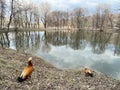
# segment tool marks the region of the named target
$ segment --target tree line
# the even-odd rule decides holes
[[[110,7],[110,5],[106,4],[100,4],[96,6],[96,11],[91,15],[90,15],[88,10],[84,8],[79,7],[72,10],[67,10],[69,9],[63,10],[52,10],[50,4],[47,2],[42,2],[38,5],[37,3],[37,5],[32,2],[30,3],[25,3],[24,1],[18,0],[10,0],[10,2],[9,3],[4,0],[0,0],[0,29],[6,28],[7,26],[8,30],[7,28],[8,32],[10,28],[16,28],[14,29],[21,28],[38,28],[38,29],[42,27],[45,28],[57,28],[55,29],[61,28],[65,28],[69,29],[73,28],[86,29],[99,29],[101,30],[106,29],[110,29],[116,26],[119,28],[120,28],[120,24],[119,20],[120,17],[119,14],[115,20],[115,16]],[[9,13],[6,12],[10,11],[9,12]],[[119,12],[119,9],[118,10]]]

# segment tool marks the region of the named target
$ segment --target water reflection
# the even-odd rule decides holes
[[[84,50],[88,44],[91,48],[91,51],[96,54],[103,54],[108,46],[108,45],[113,44],[114,48],[113,52],[115,56],[116,55],[120,55],[120,37],[119,33],[115,34],[111,33],[100,32],[96,31],[86,31],[83,30],[79,31],[71,31],[73,32],[68,31],[64,31],[42,32],[37,31],[33,32],[21,32],[9,33],[9,38],[11,42],[12,47],[13,47],[19,51],[35,51],[39,49],[43,52],[49,52],[51,49],[50,45],[57,46],[63,46],[70,47],[75,50]],[[6,47],[10,46],[9,45],[9,42],[5,33],[0,33],[0,42],[1,46]]]
[[[9,47],[10,42],[8,38],[8,33],[0,33],[0,45],[4,48]]]
[[[51,44],[55,46],[61,46],[66,45],[64,46],[70,47],[75,50],[82,49],[84,49],[86,44],[85,45],[86,41],[85,38],[84,31],[74,32],[65,31],[63,32],[46,32],[45,37],[45,38],[49,44]]]
[[[34,51],[38,49],[40,45],[40,34],[39,36],[38,32],[31,32],[33,33],[29,32],[15,32],[17,33],[12,33],[11,32],[10,37],[13,36],[12,40],[13,38],[13,41],[12,42],[15,47],[16,50],[21,51],[26,51],[27,50]]]
[[[9,37],[11,38],[11,44],[10,44],[12,48],[17,50],[18,51],[25,52],[29,52],[30,54],[30,52],[34,53],[38,50],[40,49],[42,52],[49,52],[50,48],[48,44],[47,43],[47,39],[45,37],[44,32],[37,32],[39,31],[35,32],[30,32],[26,31],[28,32],[20,32],[10,33]]]
[[[75,68],[87,66],[93,69],[99,70],[99,71],[103,73],[111,76],[115,78],[120,79],[120,69],[119,71],[120,65],[119,67],[120,61],[120,37],[119,33],[108,33],[96,31],[89,31],[82,30],[78,31],[49,31],[43,32],[45,31],[39,32],[40,31],[30,32],[23,32],[9,33],[10,44],[10,48],[16,49],[18,51],[23,52],[27,52],[35,55],[40,56],[57,67],[60,68]],[[1,33],[0,36],[1,41],[1,45],[6,46],[8,45],[8,43],[4,33]]]
[[[115,37],[114,43],[115,45],[114,55],[120,55],[120,33],[118,33]]]
[[[112,35],[112,33],[96,32],[95,32],[90,35],[92,35],[91,38],[91,42],[90,40],[91,44],[93,53],[101,54],[105,52],[105,49],[106,47],[109,43],[110,39]]]

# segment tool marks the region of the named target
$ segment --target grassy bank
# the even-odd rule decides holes
[[[99,72],[93,71],[94,77],[86,77],[84,74],[82,69],[70,70],[61,70],[56,68],[39,57],[33,56],[33,60],[34,68],[35,69],[31,77],[29,78],[25,81],[21,83],[18,83],[16,80],[17,78],[20,74],[22,69],[26,66],[28,57],[32,56],[32,55],[24,53],[20,53],[14,50],[8,49],[4,49],[0,48],[0,90],[119,90],[120,88],[120,81],[118,80],[113,79],[104,75]]]

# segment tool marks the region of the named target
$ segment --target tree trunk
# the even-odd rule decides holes
[[[8,27],[7,32],[9,32],[10,25],[12,20],[13,12],[13,1],[15,0],[12,0],[11,3],[11,12],[8,24]]]

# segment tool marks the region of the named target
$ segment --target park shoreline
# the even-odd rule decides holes
[[[0,32],[4,33],[8,32],[21,32],[34,31],[78,31],[82,30],[89,31],[98,31],[102,32],[113,33],[118,32],[119,34],[120,30],[118,29],[111,29],[103,30],[97,29],[93,28],[95,29],[92,28],[88,30],[89,29],[82,28],[84,29],[72,28],[11,28],[9,29],[11,30],[7,31],[7,28],[4,28],[0,30]]]
[[[65,70],[59,69],[55,67],[49,63],[45,61],[41,58],[27,53],[22,53],[12,49],[3,49],[1,46],[0,49],[0,84],[1,90],[20,90],[18,89],[27,90],[119,90],[120,88],[120,80],[117,80],[107,76],[97,71],[92,71],[94,75],[94,77],[87,77],[84,75],[83,68],[75,69],[69,69]],[[34,69],[35,69],[31,77],[32,78],[29,78],[25,81],[21,83],[18,83],[16,80],[19,75],[20,75],[21,71],[27,64],[27,60],[31,55],[33,58]]]

